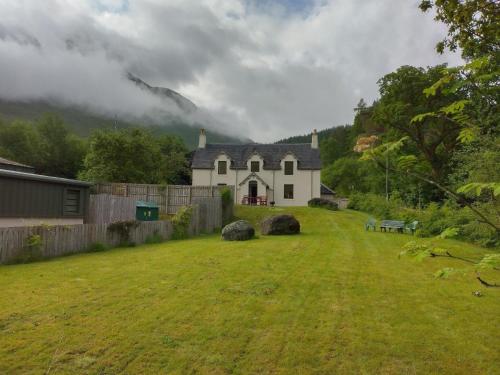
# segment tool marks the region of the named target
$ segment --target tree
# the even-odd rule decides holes
[[[37,173],[69,178],[74,178],[81,167],[85,150],[85,142],[81,139],[70,133],[61,118],[53,114],[45,114],[34,124],[22,121],[14,121],[9,124],[0,124],[0,152],[2,156],[34,167]]]
[[[39,135],[31,123],[17,120],[10,123],[0,122],[0,156],[19,162],[31,165],[38,153],[40,142]]]
[[[448,34],[446,38],[437,44],[436,48],[439,53],[443,53],[446,48],[455,51],[460,47],[462,50],[462,56],[466,59],[471,59],[486,55],[498,54],[500,45],[500,28],[498,27],[500,20],[500,6],[498,0],[437,0],[433,1],[427,0],[422,0],[419,7],[425,12],[433,8],[436,13],[435,20],[445,23],[448,27]]]
[[[188,150],[180,138],[175,136],[167,135],[161,135],[157,140],[160,147],[160,150],[163,156],[162,171],[162,181],[168,183],[175,184],[190,183],[190,170],[188,161],[186,157]]]
[[[189,177],[189,170],[186,158],[186,148],[179,138],[167,135],[153,136],[151,132],[142,128],[116,130],[97,130],[91,136],[89,149],[84,161],[84,168],[80,175],[82,179],[98,182],[160,183],[172,183],[185,182]]]
[[[404,66],[400,68],[395,72],[386,75],[378,81],[381,97],[374,107],[373,119],[384,126],[384,136],[386,140],[395,140],[405,136],[409,137],[408,147],[418,152],[418,156],[428,164],[434,179],[441,182],[446,176],[448,159],[453,153],[458,143],[457,137],[460,130],[460,125],[446,118],[426,118],[417,125],[412,124],[411,120],[418,114],[435,110],[452,103],[460,97],[457,93],[446,95],[438,94],[432,97],[427,97],[421,93],[441,77],[445,65],[441,65],[427,69]]]
[[[320,141],[321,157],[322,161],[325,165],[333,163],[338,159],[352,154],[352,145],[354,141],[352,126],[348,125],[332,128],[328,135]]]
[[[336,160],[334,163],[327,166],[322,170],[322,182],[336,191],[339,195],[347,196],[355,192],[372,192],[381,193],[383,186],[383,178],[377,170],[367,163],[362,162],[354,157],[344,157]]]
[[[33,155],[32,165],[34,165],[38,173],[62,177],[75,178],[83,163],[83,159],[86,150],[86,146],[83,140],[70,133],[67,127],[59,116],[52,114],[44,114],[37,122],[36,127],[39,137],[39,145],[38,154]]]
[[[84,160],[84,169],[80,174],[80,178],[96,182],[119,182],[142,183],[161,183],[161,171],[163,158],[159,145],[149,132],[143,129],[136,128],[134,129],[112,130],[98,130],[93,133],[90,138],[89,150]]]

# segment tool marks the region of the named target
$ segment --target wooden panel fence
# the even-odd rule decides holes
[[[142,200],[158,204],[160,208],[160,213],[167,214],[175,214],[179,208],[192,204],[194,200],[198,198],[220,197],[222,188],[230,188],[234,194],[234,186],[201,186],[179,185],[132,184],[126,183],[98,183],[93,186],[92,191],[95,194],[108,194],[125,197],[131,197],[137,200]]]
[[[0,228],[0,263],[8,263],[19,257],[27,247],[30,237],[38,234],[41,238],[40,252],[42,257],[47,258],[88,251],[91,245],[98,243],[112,247],[120,245],[121,240],[118,234],[108,231],[109,224],[105,223],[98,224],[86,224],[59,226],[18,227]],[[222,226],[222,206],[220,197],[193,199],[193,213],[188,233],[193,236],[202,233],[211,233]],[[138,222],[137,226],[130,231],[130,241],[142,245],[150,235],[157,234],[165,240],[172,238],[173,226],[169,220],[152,222]]]
[[[135,220],[136,210],[136,200],[131,197],[125,197],[106,194],[92,194],[90,196],[87,222],[94,224],[102,224],[111,223],[119,221],[124,221]]]

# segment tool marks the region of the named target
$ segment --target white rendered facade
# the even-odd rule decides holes
[[[214,159],[211,167],[192,169],[192,186],[201,186],[231,185],[235,187],[235,203],[242,203],[247,196],[265,197],[268,203],[274,201],[276,206],[306,206],[308,201],[321,195],[320,186],[321,172],[319,168],[311,169],[300,168],[300,161],[291,151],[281,156],[279,168],[265,169],[264,157],[257,152],[252,153],[246,161],[246,167],[232,168],[233,161],[229,155],[221,151]],[[200,147],[205,147],[206,143],[203,130],[200,139]],[[317,135],[313,132],[313,139],[310,147],[317,147]],[[288,163],[287,168],[284,163]]]

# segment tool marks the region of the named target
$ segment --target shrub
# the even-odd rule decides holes
[[[173,228],[173,232],[172,239],[180,239],[187,238],[189,234],[189,227],[191,222],[192,212],[192,207],[185,206],[180,209],[172,219]]]
[[[18,255],[8,262],[13,264],[20,263],[28,263],[40,260],[43,258],[41,250],[42,244],[42,239],[40,235],[31,235],[26,238],[26,243],[24,247],[19,251]]]
[[[222,212],[223,221],[223,225],[225,225],[233,220],[233,208],[234,204],[232,191],[229,187],[225,187],[221,189]]]
[[[130,234],[131,230],[135,229],[140,223],[136,221],[121,221],[110,224],[106,230],[111,233],[115,233],[119,235],[119,246],[135,246],[135,243],[130,241]]]
[[[233,202],[232,193],[231,189],[227,187],[223,187],[220,192],[223,205],[228,205],[232,203]]]
[[[322,198],[314,198],[308,201],[308,206],[311,207],[316,207],[323,208],[334,211],[338,210],[338,204],[335,202]]]
[[[351,195],[348,208],[361,211],[367,212],[380,219],[388,219],[403,220],[408,223],[415,220],[419,222],[418,229],[416,235],[420,237],[424,237],[437,236],[447,228],[453,227],[459,229],[457,238],[475,243],[484,246],[497,246],[499,241],[498,236],[494,230],[487,225],[478,221],[476,217],[468,208],[459,206],[452,201],[447,201],[443,204],[431,203],[425,208],[420,210],[409,207],[405,207],[402,202],[396,197],[392,197],[388,202],[384,197],[373,194],[366,194],[356,193]],[[493,218],[495,214],[494,208],[486,205],[480,207],[485,212],[492,211],[489,213]]]

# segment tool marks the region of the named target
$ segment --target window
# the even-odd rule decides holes
[[[80,198],[81,194],[80,195],[80,190],[74,189],[67,189],[66,191],[64,205],[64,214],[72,215],[76,215],[80,214],[81,210]]]
[[[293,175],[294,162],[292,161],[285,161],[284,163],[285,171],[284,175]]]
[[[219,175],[223,175],[227,174],[227,161],[219,161],[218,164],[218,173]]]
[[[293,199],[294,197],[294,185],[292,184],[285,184],[284,187],[284,199]]]
[[[223,183],[219,183],[216,185],[221,186],[227,186],[227,184]]]
[[[259,172],[260,168],[260,162],[258,161],[251,161],[251,172]]]

